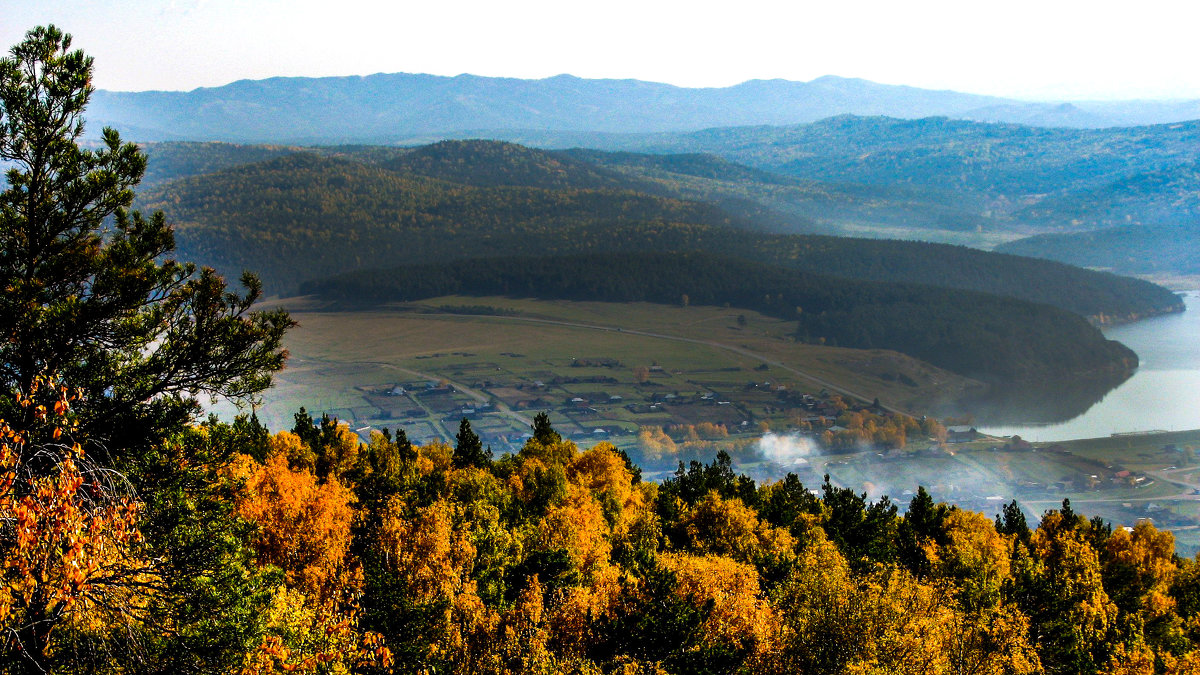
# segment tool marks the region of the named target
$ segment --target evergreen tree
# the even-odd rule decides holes
[[[456,468],[473,467],[487,467],[491,461],[491,450],[484,450],[480,437],[472,429],[469,422],[466,418],[462,418],[456,440],[456,445],[453,455],[453,464]]]
[[[561,436],[552,427],[547,412],[540,412],[534,417],[533,432],[533,438],[540,443],[544,445],[548,445],[561,442]]]
[[[897,546],[900,561],[920,579],[929,576],[934,570],[925,547],[927,543],[945,544],[945,521],[948,510],[944,504],[935,504],[931,496],[923,486],[919,486],[917,494],[913,498],[905,515],[900,521],[898,527]]]
[[[78,142],[84,131],[83,113],[92,93],[93,59],[70,49],[71,37],[51,26],[35,28],[0,63],[0,161],[7,165],[7,187],[0,195],[0,348],[0,383],[6,391],[27,391],[37,376],[52,373],[83,392],[83,402],[76,408],[83,431],[115,454],[139,453],[195,417],[201,395],[242,399],[263,391],[283,364],[282,335],[293,323],[285,311],[253,312],[249,308],[260,296],[260,284],[252,274],[243,275],[244,293],[231,292],[215,272],[171,259],[174,236],[161,211],[148,216],[128,211],[147,159],[135,144],[122,142],[116,130],[104,129],[99,150],[84,149]],[[17,423],[32,413],[13,408],[11,395],[0,400],[0,416]]]
[[[1016,535],[1018,541],[1028,545],[1031,534],[1025,515],[1015,499],[1003,507],[1002,514],[996,515],[995,526],[998,532],[1007,535]]]
[[[51,25],[34,29],[0,61],[0,163],[7,167],[0,212],[0,418],[20,429],[36,428],[44,409],[20,404],[22,396],[48,377],[78,392],[71,405],[74,438],[85,446],[92,466],[86,498],[104,505],[110,485],[127,485],[143,506],[137,524],[144,536],[137,549],[150,566],[112,585],[113,596],[153,589],[153,601],[124,614],[123,624],[90,637],[62,613],[37,617],[34,643],[6,640],[0,662],[33,672],[60,671],[66,658],[73,672],[113,672],[113,659],[145,671],[236,671],[247,648],[256,641],[269,583],[249,569],[243,522],[229,512],[233,489],[221,471],[232,460],[231,435],[201,439],[185,428],[196,420],[202,396],[249,400],[266,388],[286,357],[280,341],[293,323],[285,311],[250,311],[262,292],[255,276],[243,275],[244,293],[232,292],[215,272],[171,259],[175,237],[161,212],[146,216],[128,210],[146,166],[145,154],[107,128],[97,150],[81,147],[85,109],[92,93],[93,60],[71,46],[71,37]],[[68,462],[37,461],[23,468],[10,496],[43,499],[46,491],[33,489],[40,480],[57,475]],[[258,443],[262,434],[245,422],[239,431]],[[17,635],[27,627],[5,625],[4,635]],[[15,543],[7,537],[0,539],[0,553]],[[35,603],[24,616],[38,615]]]

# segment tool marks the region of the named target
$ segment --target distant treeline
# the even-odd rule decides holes
[[[1107,374],[1128,370],[1137,364],[1136,354],[1104,337],[1081,317],[1053,307],[988,294],[913,284],[864,282],[839,279],[703,253],[596,254],[558,257],[490,258],[355,272],[303,285],[302,291],[349,303],[408,301],[447,295],[501,295],[574,300],[735,306],[798,322],[797,337],[803,341],[848,347],[894,349],[958,373],[992,382],[1034,380],[1045,377]]]
[[[1170,226],[1129,225],[1079,233],[1038,235],[1014,241],[999,248],[1005,252],[1017,255],[1043,257],[1073,264],[1098,266],[1142,274],[1200,274],[1200,256],[1195,255],[1200,248],[1200,234],[1194,221],[1185,220]]]

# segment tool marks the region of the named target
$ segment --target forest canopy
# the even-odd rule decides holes
[[[1059,307],[1103,323],[1183,309],[1179,299],[1165,289],[1145,281],[1050,262],[943,244],[770,232],[779,216],[738,196],[698,194],[689,187],[690,172],[765,180],[749,169],[707,157],[639,158],[677,171],[655,181],[620,175],[571,153],[554,153],[489,141],[452,141],[411,149],[360,147],[293,149],[205,144],[168,144],[151,147],[151,166],[175,167],[183,176],[174,182],[163,180],[141,198],[145,206],[163,210],[178,223],[180,253],[230,274],[258,269],[268,292],[290,294],[304,281],[357,270],[502,256],[701,252],[860,281],[907,282],[997,294]]]

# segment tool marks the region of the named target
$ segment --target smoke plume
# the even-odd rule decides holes
[[[813,439],[808,437],[795,435],[783,435],[772,433],[768,433],[759,439],[757,445],[759,454],[766,459],[780,465],[800,465],[808,463],[808,457],[820,454],[819,444]]]

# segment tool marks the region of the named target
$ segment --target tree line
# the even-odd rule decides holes
[[[864,282],[826,277],[789,269],[701,253],[633,253],[549,257],[491,258],[355,272],[303,285],[301,291],[335,299],[348,306],[415,300],[446,295],[490,295],[615,302],[647,302],[740,307],[798,323],[796,335],[801,341],[846,347],[893,349],[967,376],[994,382],[1030,381],[1048,377],[1082,377],[1125,372],[1137,364],[1136,355],[1118,343],[1107,340],[1081,317],[1056,308],[988,294],[913,284]]]

